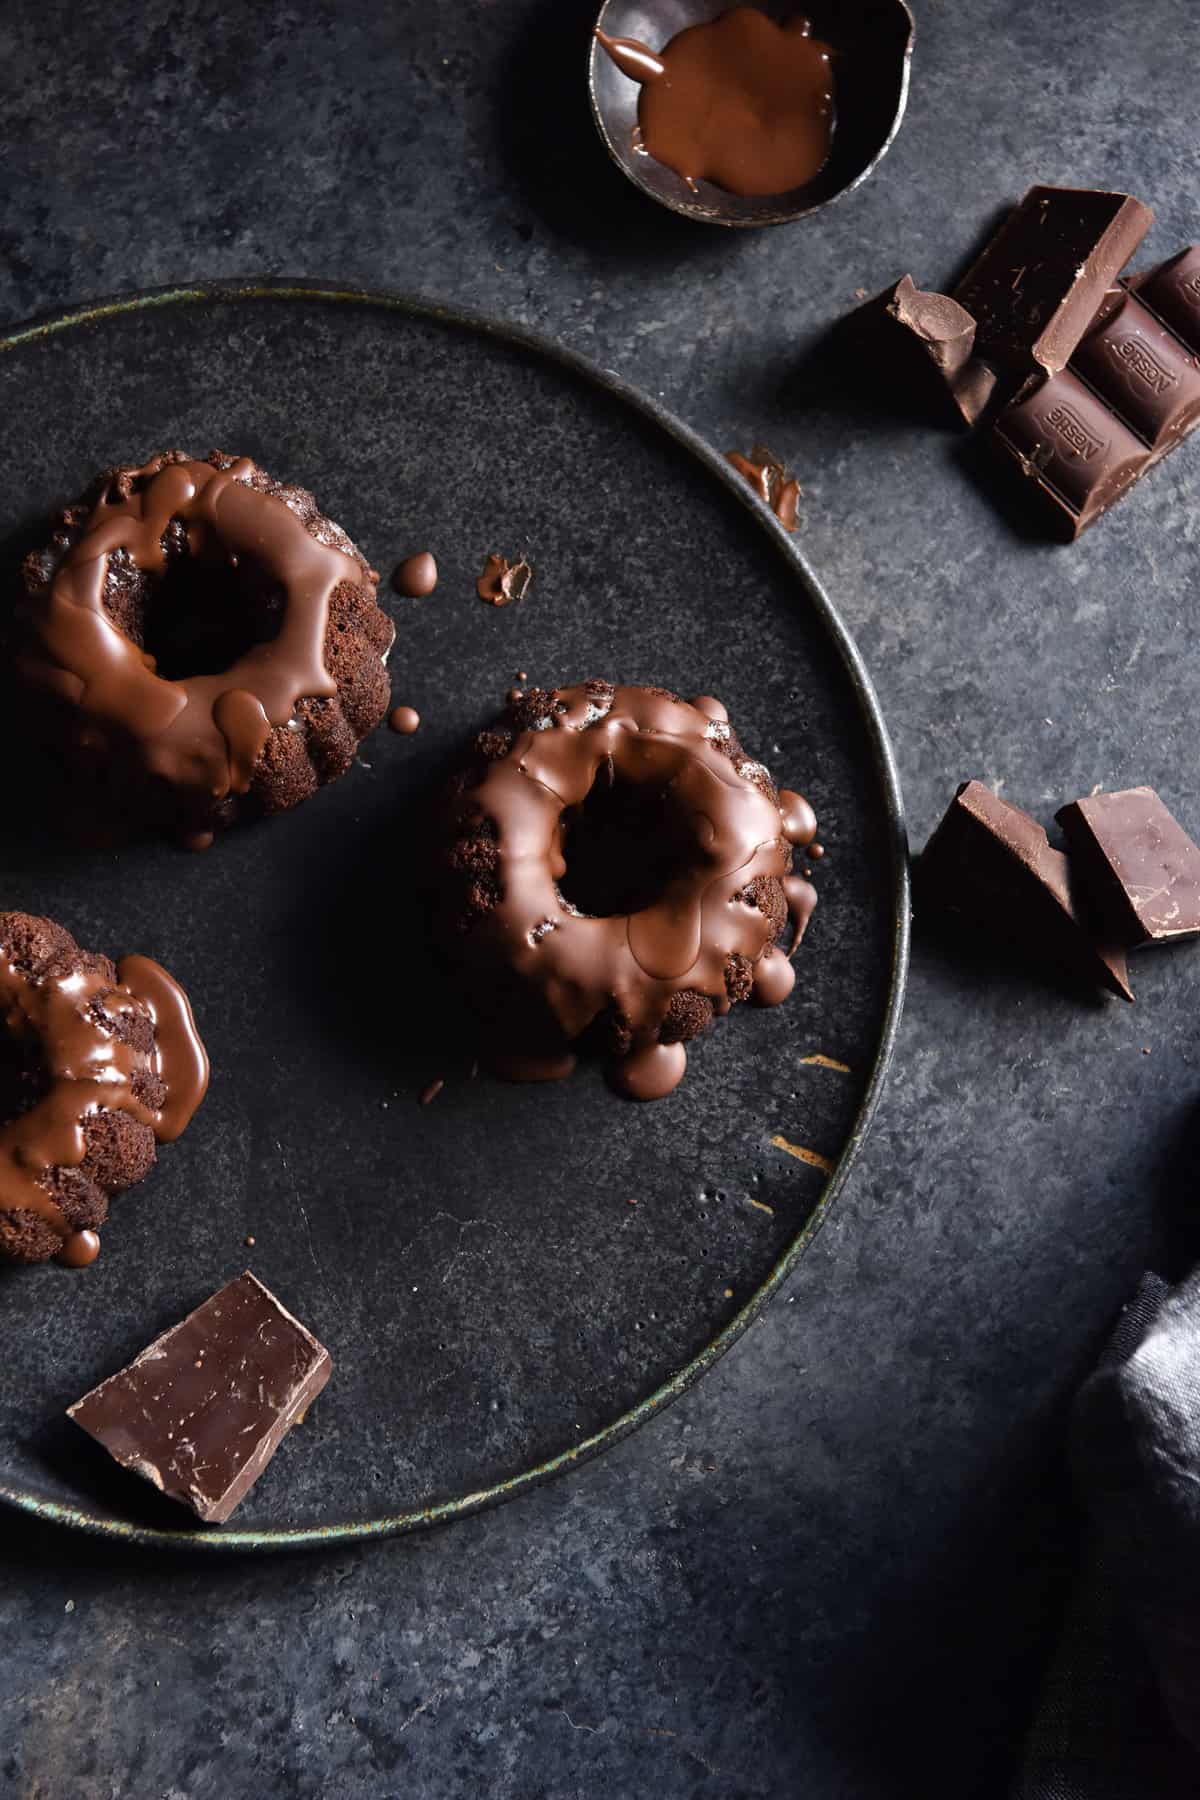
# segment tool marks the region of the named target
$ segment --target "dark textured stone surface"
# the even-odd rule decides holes
[[[815,1795],[823,1800],[1002,1793],[1043,1655],[1071,1542],[1056,1460],[1063,1403],[1161,1232],[1188,1160],[1196,1083],[1192,952],[1134,960],[1135,1009],[1094,1009],[920,946],[897,1067],[864,1163],[791,1290],[692,1397],[601,1462],[517,1505],[417,1542],[276,1566],[150,1567],[4,1522],[0,1779],[23,1797],[291,1795],[497,1797]],[[965,468],[954,440],[817,399],[800,366],[829,318],[906,270],[938,286],[970,250],[977,226],[1035,179],[1127,187],[1157,206],[1150,258],[1195,235],[1193,80],[1200,18],[1186,0],[1147,0],[1135,14],[1078,0],[920,4],[910,116],[885,163],[858,195],[796,229],[727,239],[650,211],[589,142],[574,7],[555,0],[431,7],[69,7],[60,2],[0,14],[0,131],[7,155],[0,306],[10,321],[64,301],[193,274],[298,271],[445,293],[542,326],[640,380],[723,446],[766,438],[805,482],[804,539],[871,663],[896,742],[918,842],[963,774],[996,781],[1041,817],[1094,784],[1153,783],[1187,826],[1200,826],[1190,660],[1199,459],[1185,447],[1078,546],[1050,548],[1014,530]]]

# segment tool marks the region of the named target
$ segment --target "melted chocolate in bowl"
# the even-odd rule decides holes
[[[622,73],[642,85],[637,117],[642,149],[693,185],[703,178],[739,196],[781,195],[812,181],[828,159],[834,124],[833,54],[829,46],[811,35],[811,21],[799,14],[781,26],[755,8],[742,6],[675,35],[658,55],[638,40],[611,37],[598,28],[596,38]]]
[[[641,111],[659,80],[645,78],[695,41],[712,43],[712,31],[730,31],[729,19],[753,9],[730,7],[729,0],[606,0],[597,20],[598,30],[611,40],[635,40],[620,52],[621,67],[595,37],[590,51],[589,86],[595,122],[613,159],[636,186],[663,205],[702,222],[741,227],[787,222],[802,217],[853,189],[870,173],[898,131],[906,103],[914,21],[905,0],[809,0],[802,6],[754,9],[773,42],[765,76],[769,103],[758,111],[748,132],[744,113],[738,125],[724,125],[725,153],[743,155],[753,135],[756,167],[774,163],[769,176],[740,192],[718,183],[739,178],[729,168],[688,175],[682,159],[673,166],[648,151]],[[781,126],[796,155],[795,106],[804,103],[805,75],[829,84],[830,65],[814,62],[824,45],[832,48],[837,123],[808,114],[820,137],[806,149],[810,170],[777,164],[770,140],[773,123]],[[803,65],[787,89],[787,112],[775,117],[775,74],[794,59]],[[721,117],[735,93],[734,56],[720,72]],[[810,22],[810,33],[799,30],[801,19]]]

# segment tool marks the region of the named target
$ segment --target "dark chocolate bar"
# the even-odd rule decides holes
[[[1160,321],[1143,300],[1118,287],[1106,297],[1097,318],[1074,353],[1069,367],[1092,387],[1157,456],[1163,454],[1200,422],[1200,362],[1169,328]],[[1200,342],[1200,312],[1193,323]]]
[[[1020,946],[1028,955],[1070,977],[1132,1001],[1123,949],[1095,938],[1074,899],[1069,857],[1049,845],[1045,832],[1034,819],[975,780],[962,784],[920,859],[916,879],[917,906],[949,913],[992,937]]]
[[[1083,798],[1061,809],[1056,816],[1068,840],[1074,860],[1105,927],[1128,945],[1161,943],[1200,935],[1200,849],[1182,828],[1153,789],[1145,786]]]
[[[1155,269],[1134,275],[1127,284],[1186,344],[1200,345],[1200,245],[1192,244]]]
[[[1127,194],[1036,185],[1016,206],[955,290],[955,298],[976,321],[975,353],[1017,378],[1064,369],[1107,292],[1154,221],[1151,209]]]
[[[124,1465],[210,1522],[226,1521],[271,1460],[282,1439],[324,1387],[333,1368],[329,1352],[247,1271],[152,1343],[130,1364],[69,1407],[69,1416]]]
[[[1150,455],[1144,443],[1106,408],[1098,396],[1069,369],[1047,377],[1029,396],[1006,408],[995,424],[995,437],[1000,446],[1011,454],[1022,473],[1037,484],[1048,500],[1057,506],[1066,535],[1074,537],[1112,505],[1143,473]]]
[[[1200,274],[1200,254],[1191,266],[1188,251],[1135,280],[1136,294],[1123,285],[1104,294],[1092,326],[1072,356],[1070,366],[1026,390],[995,422],[994,439],[1054,507],[1066,536],[1077,536],[1200,424],[1200,308],[1189,318],[1187,306],[1178,298]],[[1192,333],[1187,339],[1156,310],[1155,299]]]

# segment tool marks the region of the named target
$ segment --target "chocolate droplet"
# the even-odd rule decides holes
[[[64,1241],[59,1260],[68,1267],[79,1269],[89,1266],[96,1260],[100,1250],[100,1240],[98,1234],[90,1230],[81,1230],[73,1233]]]
[[[404,597],[415,598],[426,597],[434,591],[438,580],[438,572],[435,559],[428,550],[412,555],[400,562],[392,574],[392,588]]]

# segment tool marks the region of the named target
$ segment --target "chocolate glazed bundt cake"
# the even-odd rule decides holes
[[[775,1005],[795,983],[791,960],[817,899],[810,882],[791,872],[793,847],[811,844],[817,823],[800,795],[777,791],[766,769],[743,752],[720,702],[704,696],[690,704],[661,688],[617,687],[595,679],[580,686],[512,694],[505,717],[478,737],[441,820],[439,914],[446,949],[481,1025],[483,1058],[492,1069],[514,1079],[556,1079],[570,1072],[580,1040],[594,1040],[613,1058],[612,1083],[630,1097],[654,1100],[673,1090],[686,1069],[686,1043],[741,1000]],[[775,945],[791,921],[787,950]]]
[[[64,928],[48,920],[19,913],[0,914],[0,1256],[28,1263],[58,1257],[76,1267],[92,1262],[100,1248],[96,1232],[107,1216],[110,1197],[142,1180],[156,1161],[156,1143],[174,1140],[186,1127],[207,1089],[208,1063],[185,994],[165,971],[146,957],[129,957],[117,967],[105,956],[84,952]]]
[[[204,462],[172,449],[137,467],[112,469],[61,516],[48,546],[26,558],[16,637],[17,671],[43,701],[53,741],[67,750],[73,775],[86,768],[103,781],[111,808],[136,821],[164,824],[199,849],[216,829],[242,816],[289,809],[348,770],[361,740],[388,711],[389,685],[385,663],[395,632],[376,602],[378,576],[342,530],[321,514],[311,493],[273,479],[249,460],[212,452]]]

